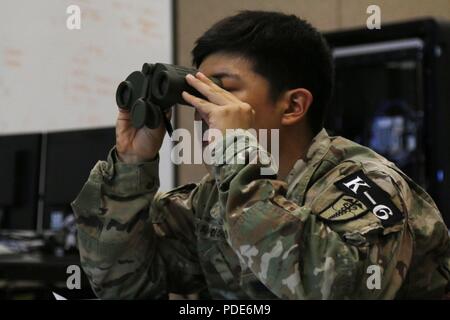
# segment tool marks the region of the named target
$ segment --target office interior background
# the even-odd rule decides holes
[[[245,9],[272,10],[295,14],[307,20],[324,33],[333,51],[336,65],[336,85],[327,125],[330,132],[347,137],[370,147],[389,158],[430,192],[450,227],[450,150],[448,128],[450,121],[450,0],[321,0],[150,0],[75,0],[71,1],[41,0],[33,2],[6,0],[0,16],[0,299],[53,299],[53,291],[72,299],[94,297],[84,276],[80,288],[67,288],[67,265],[79,265],[74,224],[70,206],[96,162],[105,159],[115,140],[114,123],[117,111],[115,92],[117,86],[132,70],[139,70],[144,62],[160,62],[191,66],[190,52],[196,39],[219,19]],[[161,190],[199,180],[206,172],[202,165],[188,164],[174,165],[169,161],[161,161]],[[175,109],[172,126],[193,131],[193,108],[180,107]],[[381,30],[368,30],[366,24],[369,5],[377,5],[381,10]],[[69,30],[66,24],[70,4],[81,7],[81,30]],[[161,158],[170,156],[171,143],[167,137]]]

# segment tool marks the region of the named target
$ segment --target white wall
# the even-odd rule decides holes
[[[118,84],[132,71],[140,69],[144,62],[172,62],[172,0],[42,0],[36,1],[14,0],[2,0],[0,12],[0,133],[33,132],[113,126],[116,116],[115,90]],[[66,10],[69,5],[78,5],[81,10],[81,30],[69,30],[66,26],[66,21],[69,16]],[[161,161],[161,176],[167,177],[162,183],[161,189],[169,188],[173,179],[173,170],[169,161]],[[161,156],[165,158],[169,157],[169,149],[167,144],[163,149]]]

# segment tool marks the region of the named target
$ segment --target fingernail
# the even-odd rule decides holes
[[[192,74],[188,74],[187,73],[186,78],[190,79],[194,79],[194,76]]]
[[[197,72],[196,76],[203,76],[205,75],[201,72]]]

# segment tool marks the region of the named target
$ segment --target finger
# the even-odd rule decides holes
[[[130,120],[131,118],[131,113],[127,110],[119,108],[119,112],[117,118],[117,120]]]
[[[130,113],[130,110],[128,109],[118,107],[119,114],[120,113]]]
[[[195,76],[198,79],[210,86],[214,88],[223,89],[215,83],[209,78],[206,76],[201,72],[197,72]]]
[[[213,109],[218,107],[218,106],[208,101],[194,96],[185,91],[183,91],[182,96],[184,100],[195,108],[203,119],[208,122],[208,120],[209,116]]]
[[[228,99],[227,103],[228,103],[232,102],[230,101],[239,102],[239,99],[228,91],[222,88],[201,72],[197,72],[196,74],[196,78],[203,82],[211,87],[213,91],[216,91],[221,93]]]
[[[231,101],[227,97],[225,93],[226,91],[219,87],[213,83],[213,86],[197,78],[190,74],[185,77],[187,82],[204,96],[211,102],[218,105],[226,105]]]

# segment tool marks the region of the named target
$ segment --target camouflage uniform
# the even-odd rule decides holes
[[[171,292],[184,294],[208,290],[210,297],[222,299],[368,299],[419,298],[441,298],[449,286],[450,244],[448,231],[436,206],[429,196],[390,162],[369,149],[341,137],[330,137],[324,129],[313,140],[304,160],[298,160],[285,181],[261,174],[262,164],[250,162],[262,148],[248,132],[228,136],[216,144],[214,174],[205,176],[198,184],[188,184],[165,193],[159,193],[158,158],[154,161],[133,165],[118,162],[113,148],[106,161],[98,162],[78,197],[72,204],[77,217],[79,247],[83,267],[96,294],[102,298],[163,298]],[[381,272],[379,288],[368,287],[371,267],[375,265]],[[243,164],[219,164],[219,155],[233,158],[243,154],[246,160]],[[232,147],[230,140],[250,141],[241,149]]]

